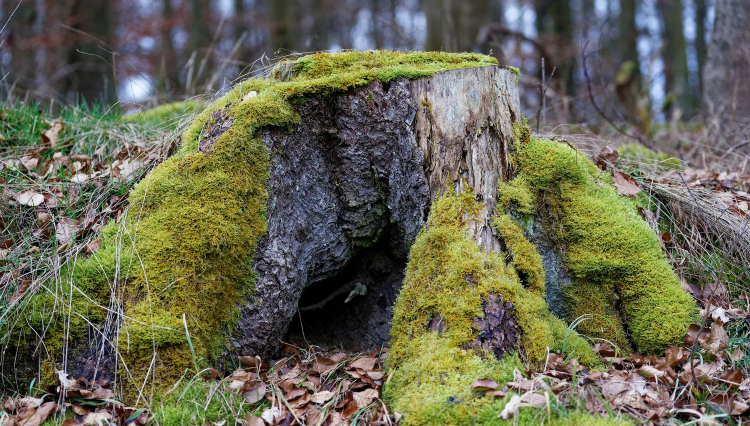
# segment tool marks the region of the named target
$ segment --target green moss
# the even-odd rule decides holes
[[[551,219],[553,235],[566,248],[565,263],[574,278],[574,283],[564,289],[571,319],[593,314],[591,318],[579,325],[581,334],[612,340],[624,349],[628,349],[627,330],[636,349],[645,353],[660,353],[669,345],[678,344],[697,312],[690,296],[682,290],[679,281],[664,256],[655,234],[640,217],[634,201],[618,196],[609,176],[600,172],[586,157],[566,145],[551,141],[530,138],[527,142],[517,145],[514,157],[518,175],[506,188],[514,188],[512,192],[501,193],[500,198],[506,205],[514,201],[519,205],[528,205],[530,193],[536,209]],[[515,199],[515,192],[524,196]]]
[[[547,351],[563,352],[589,364],[597,360],[588,344],[578,335],[550,313],[543,295],[544,276],[540,257],[533,246],[521,236],[519,228],[499,217],[500,228],[519,238],[512,241],[515,267],[505,265],[502,254],[484,252],[466,236],[466,226],[475,218],[482,206],[469,191],[458,193],[449,190],[433,203],[427,225],[420,233],[411,249],[403,286],[395,306],[388,363],[393,378],[386,392],[396,410],[406,413],[407,424],[471,424],[495,403],[493,399],[472,397],[470,387],[473,380],[484,377],[502,381],[502,365],[491,355],[470,347],[477,335],[474,319],[483,316],[482,305],[490,294],[499,295],[514,305],[517,322],[520,328],[522,354],[529,364],[538,367],[545,362]],[[428,330],[427,325],[435,317],[441,318],[444,328],[440,333]],[[445,405],[449,397],[460,398],[473,398],[470,403]],[[526,289],[519,278],[518,271],[527,276],[533,284]]]

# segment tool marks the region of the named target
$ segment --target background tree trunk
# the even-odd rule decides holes
[[[750,9],[744,0],[718,0],[716,4],[716,14],[712,38],[708,50],[708,56],[704,73],[704,96],[706,112],[717,120],[712,124],[731,147],[740,144],[748,137],[748,125],[750,125],[750,85],[747,80],[747,72],[750,68]],[[742,148],[746,152],[750,152],[750,146],[746,145]]]
[[[687,49],[684,33],[683,18],[683,7],[682,0],[659,0],[659,9],[661,13],[664,31],[663,38],[664,43],[662,50],[664,58],[665,94],[675,96],[674,102],[668,107],[668,111],[674,111],[673,104],[679,107],[683,114],[689,115],[693,113],[695,103],[688,78]]]
[[[486,250],[500,251],[500,244],[488,222],[495,206],[498,179],[509,177],[508,148],[513,136],[513,125],[520,123],[521,115],[514,73],[501,67],[479,67],[438,73],[434,77],[415,80],[402,79],[389,83],[376,82],[337,97],[313,97],[300,108],[301,123],[291,132],[270,128],[261,130],[261,138],[273,155],[269,181],[268,218],[269,229],[258,248],[254,264],[256,274],[256,293],[241,310],[240,320],[231,339],[232,355],[258,354],[265,357],[273,354],[300,306],[304,332],[317,327],[338,344],[374,348],[388,341],[390,310],[401,283],[410,246],[425,222],[432,201],[451,184],[460,190],[469,184],[485,205],[480,219],[470,230],[471,238]],[[222,126],[221,120],[215,120],[215,126]]]

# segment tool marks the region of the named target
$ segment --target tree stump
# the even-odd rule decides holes
[[[520,124],[521,115],[514,71],[496,65],[440,72],[431,77],[414,80],[403,78],[385,84],[377,81],[339,96],[313,96],[300,109],[301,121],[291,132],[269,127],[261,131],[262,140],[273,155],[269,181],[268,232],[261,241],[254,262],[257,290],[241,311],[240,323],[231,339],[233,354],[273,355],[295,315],[302,297],[302,323],[316,321],[332,343],[343,343],[364,349],[387,343],[392,304],[399,289],[409,248],[426,220],[432,201],[452,185],[459,191],[470,185],[483,204],[481,219],[471,224],[471,239],[486,250],[498,252],[501,246],[489,223],[495,207],[498,179],[509,176],[508,151],[515,125]],[[360,264],[374,258],[381,258],[374,269],[360,268],[359,274],[342,273],[352,261]],[[304,310],[342,288],[348,289],[320,309]],[[366,294],[356,297],[355,283],[366,283]]]

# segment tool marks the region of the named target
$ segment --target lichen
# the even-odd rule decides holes
[[[51,360],[60,360],[65,341],[85,341],[91,327],[102,329],[108,317],[116,316],[121,321],[116,336],[127,397],[136,397],[140,386],[162,388],[174,382],[189,368],[193,368],[203,360],[210,365],[223,350],[224,337],[235,321],[239,305],[253,293],[252,257],[260,237],[266,232],[266,182],[269,171],[269,153],[255,131],[263,126],[290,128],[300,120],[295,107],[307,97],[332,95],[379,80],[385,82],[401,78],[422,78],[444,70],[497,64],[495,59],[477,54],[372,51],[313,54],[276,68],[292,70],[282,75],[246,80],[198,114],[184,134],[180,151],[154,169],[129,195],[129,214],[119,223],[108,224],[102,234],[102,247],[88,259],[80,259],[27,301],[35,312],[27,322],[32,330],[22,327],[13,335],[5,333],[7,345],[20,334],[31,336],[42,335]],[[207,152],[199,152],[200,141],[219,111],[233,125],[212,142]]]
[[[525,136],[515,147],[514,162],[518,177],[500,188],[500,203],[507,208],[517,207],[526,214],[532,210],[550,218],[549,231],[565,250],[565,263],[574,279],[572,284],[564,288],[570,320],[584,316],[590,318],[580,324],[578,329],[583,335],[610,340],[626,351],[631,341],[639,352],[659,353],[670,345],[678,344],[697,312],[691,297],[682,290],[678,279],[665,258],[655,234],[640,217],[634,201],[617,195],[609,175],[600,171],[581,153],[562,143]]]

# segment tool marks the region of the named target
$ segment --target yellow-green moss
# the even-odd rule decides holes
[[[508,249],[513,257],[513,264],[518,272],[524,275],[528,286],[527,289],[537,295],[544,296],[545,290],[545,284],[544,271],[541,256],[535,246],[524,237],[522,229],[514,222],[508,214],[502,213],[498,213],[493,218],[493,225],[495,229],[503,239]]]
[[[588,314],[594,314],[591,319],[583,322],[578,329],[582,334],[611,340],[627,349],[626,330],[637,350],[647,353],[661,353],[668,345],[678,344],[697,312],[692,299],[684,291],[662,252],[655,234],[640,217],[634,201],[618,196],[609,176],[598,169],[581,153],[564,144],[547,140],[528,138],[526,142],[516,145],[514,155],[517,177],[504,188],[514,188],[513,192],[500,193],[500,199],[506,204],[528,205],[530,193],[536,209],[550,218],[553,234],[566,249],[565,262],[574,279],[574,283],[564,288],[570,320]],[[514,200],[516,192],[524,195]]]
[[[103,232],[101,249],[87,259],[77,259],[60,280],[49,283],[48,288],[29,299],[34,313],[28,321],[34,330],[19,331],[29,336],[43,335],[52,359],[59,359],[66,334],[73,340],[86,339],[90,324],[98,328],[106,320],[108,309],[122,309],[124,314],[117,338],[118,348],[128,373],[125,379],[127,397],[136,395],[136,385],[155,382],[157,387],[168,386],[196,364],[188,340],[189,335],[197,359],[213,362],[222,350],[223,339],[238,312],[237,306],[253,291],[252,257],[259,239],[266,231],[265,212],[269,154],[255,132],[264,125],[288,128],[300,120],[294,106],[307,96],[336,94],[378,80],[427,77],[444,70],[497,64],[496,60],[485,55],[418,52],[370,51],[366,52],[322,53],[299,58],[292,64],[280,64],[271,79],[251,79],[241,83],[198,115],[184,134],[180,151],[153,170],[129,195],[129,213],[121,223],[108,225]],[[211,125],[219,109],[233,125],[212,143],[210,153],[199,153],[201,133]],[[148,116],[158,116],[171,108],[161,108]],[[281,69],[291,69],[291,75],[280,76]]]
[[[529,260],[518,259],[517,267],[526,274],[534,274],[535,287],[527,290],[522,284],[514,267],[506,265],[501,254],[483,252],[466,234],[467,224],[476,218],[481,206],[470,191],[457,193],[450,190],[433,203],[426,226],[420,233],[411,249],[403,286],[395,306],[388,363],[392,378],[386,392],[396,410],[406,413],[407,424],[471,424],[493,405],[493,399],[473,398],[470,403],[446,406],[440,402],[452,397],[471,397],[470,386],[473,380],[482,377],[495,378],[501,369],[494,355],[469,348],[478,333],[473,320],[483,315],[482,305],[490,294],[499,295],[514,305],[516,318],[521,332],[521,351],[529,364],[538,367],[545,362],[547,351],[562,351],[589,365],[597,360],[589,345],[578,335],[550,313],[543,296],[544,276],[539,255],[528,241],[514,241],[517,255],[529,254]],[[430,331],[426,325],[435,317],[441,318],[444,325],[442,332]],[[513,228],[505,222],[504,227]]]

